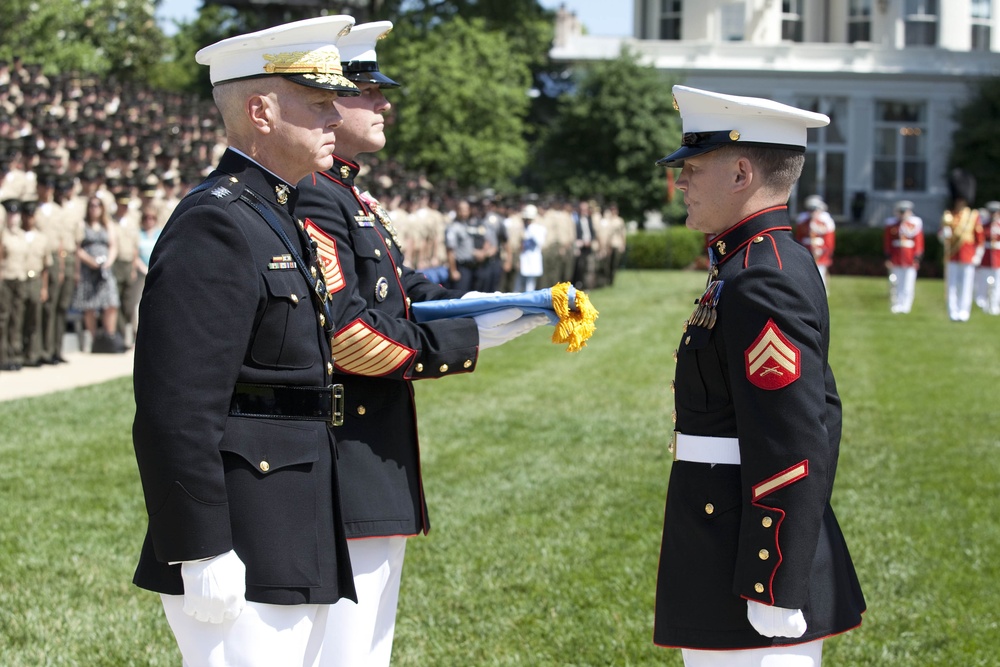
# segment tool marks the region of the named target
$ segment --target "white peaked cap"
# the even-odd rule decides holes
[[[344,77],[340,54],[336,45],[339,39],[350,32],[355,18],[345,15],[321,17],[288,23],[259,31],[226,39],[201,49],[196,53],[196,62],[210,67],[210,78],[213,85],[233,80],[268,75],[281,75],[299,84],[351,94],[358,94],[357,87]]]
[[[385,87],[397,87],[397,83],[380,72],[377,62],[376,46],[378,41],[384,38],[391,32],[393,25],[391,21],[375,21],[354,26],[349,34],[340,39],[337,45],[340,51],[345,75],[351,80],[357,83],[375,83]]]
[[[684,133],[682,147],[657,162],[657,164],[675,167],[683,166],[684,159],[708,152],[726,145],[745,144],[805,150],[808,129],[825,126],[831,122],[828,116],[779,103],[769,99],[729,95],[678,85],[674,85],[673,92],[675,107],[681,113]]]

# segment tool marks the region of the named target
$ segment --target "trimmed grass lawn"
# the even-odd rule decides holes
[[[490,666],[681,665],[679,653],[651,645],[654,587],[669,460],[672,360],[681,327],[704,283],[704,274],[684,272],[624,272],[615,286],[590,294],[601,314],[595,336],[581,353],[568,354],[541,330],[485,353],[475,374],[417,383],[424,477],[433,527],[430,535],[409,541],[392,663],[400,667]],[[885,279],[834,276],[829,287],[833,327],[832,363],[844,405],[844,433],[834,501],[870,606],[861,629],[827,642],[824,665],[995,665],[1000,644],[1000,405],[1000,320],[975,312],[970,323],[951,323],[945,314],[942,281],[920,281],[912,314],[890,315]],[[129,379],[0,405],[0,665],[9,667],[181,664],[156,596],[129,583],[146,522],[130,438],[133,409]],[[17,382],[16,374],[3,373],[0,382]]]

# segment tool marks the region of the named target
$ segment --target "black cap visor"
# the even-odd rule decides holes
[[[376,62],[362,61],[354,61],[344,64],[344,76],[354,83],[365,83],[376,84],[381,88],[390,88],[399,87],[400,84],[381,73]]]
[[[805,152],[805,147],[799,145],[779,144],[763,142],[739,141],[740,135],[734,130],[725,130],[723,131],[697,132],[684,133],[682,141],[682,146],[671,154],[657,161],[655,165],[670,167],[683,167],[685,159],[706,153],[728,145],[735,145],[756,146],[794,150],[800,152]]]

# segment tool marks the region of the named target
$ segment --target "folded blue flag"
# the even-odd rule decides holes
[[[552,287],[527,292],[494,294],[465,298],[438,300],[412,303],[411,308],[414,318],[418,322],[426,322],[444,319],[475,316],[514,307],[519,308],[525,313],[542,313],[548,316],[550,325],[558,324],[560,319],[553,306]],[[569,310],[575,310],[576,289],[570,286],[568,292]]]

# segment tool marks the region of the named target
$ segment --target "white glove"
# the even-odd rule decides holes
[[[246,569],[244,564],[233,550],[215,557],[200,561],[187,561],[180,564],[184,588],[184,598],[183,611],[199,621],[215,623],[221,623],[225,620],[237,618],[245,607]]]
[[[765,605],[755,601],[747,600],[747,618],[756,631],[761,635],[767,637],[780,637],[797,638],[802,636],[808,628],[802,610]]]
[[[479,332],[479,346],[480,350],[498,346],[521,335],[530,331],[538,326],[547,323],[548,319],[543,313],[524,315],[522,310],[518,308],[508,308],[502,310],[474,316]]]

